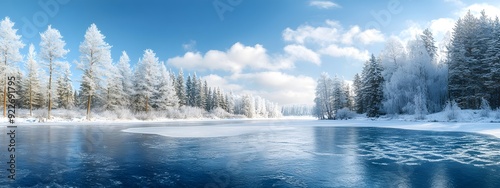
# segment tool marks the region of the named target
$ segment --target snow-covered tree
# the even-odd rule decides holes
[[[220,104],[219,101],[220,103],[219,96],[220,98],[219,93],[215,88],[213,88],[212,93],[212,109],[215,109],[220,107]]]
[[[130,61],[129,57],[125,51],[123,51],[121,56],[120,57],[117,67],[119,72],[119,78],[122,85],[122,89],[124,89],[120,92],[122,93],[124,98],[122,100],[126,105],[122,107],[131,107],[132,99],[133,94],[134,96],[133,79],[133,74],[132,70],[130,66]]]
[[[243,105],[243,114],[248,118],[254,118],[255,116],[255,108],[254,104],[255,104],[253,96],[246,94],[248,95],[244,95],[242,99]]]
[[[120,109],[128,105],[128,95],[126,91],[132,88],[126,88],[128,89],[123,88],[125,84],[124,83],[128,83],[128,81],[123,81],[126,79],[122,77],[122,72],[119,70],[118,65],[110,64],[110,63],[105,66],[107,71],[105,76],[107,80],[104,80],[102,97],[104,99],[102,103],[104,109],[109,110],[115,110]]]
[[[157,95],[156,100],[157,108],[161,110],[165,110],[169,108],[170,107],[177,107],[179,103],[179,101],[177,97],[173,83],[170,79],[171,79],[169,72],[168,72],[164,63],[161,63],[160,72],[159,86],[157,91],[154,93]]]
[[[47,30],[43,33],[40,34],[41,38],[40,47],[40,59],[42,60],[43,64],[47,69],[49,74],[48,87],[48,119],[51,119],[52,99],[53,98],[52,93],[54,88],[52,86],[52,80],[54,75],[60,66],[59,59],[63,59],[70,50],[64,49],[66,44],[62,38],[63,38],[59,31],[53,28],[49,25]]]
[[[184,81],[184,76],[182,68],[179,71],[176,81],[175,87],[177,96],[178,96],[179,102],[179,106],[181,107],[186,105],[187,103],[186,89]]]
[[[27,71],[27,75],[25,77],[23,85],[24,89],[24,93],[19,93],[22,95],[24,106],[29,108],[30,112],[30,116],[32,116],[32,112],[33,108],[39,108],[43,107],[44,102],[39,73],[42,72],[38,65],[37,60],[34,44],[30,44],[29,50],[26,63],[25,64],[25,70]]]
[[[191,77],[191,76],[192,75],[188,75],[186,82],[186,97],[187,105],[192,107],[195,106],[196,101],[195,100],[195,81],[194,83]]]
[[[196,106],[202,109],[205,109],[205,101],[206,99],[204,87],[202,81],[200,77],[198,77],[196,86]]]
[[[0,23],[0,56],[2,57],[0,61],[0,66],[2,74],[1,74],[3,78],[0,81],[3,82],[3,114],[5,118],[7,114],[7,85],[8,83],[7,78],[13,75],[13,70],[10,68],[13,67],[14,63],[20,62],[23,59],[19,51],[19,50],[25,46],[21,40],[21,36],[17,34],[17,29],[14,29],[14,22],[11,21],[9,17],[5,17]]]
[[[381,110],[383,97],[383,85],[384,81],[382,75],[382,68],[377,60],[373,54],[367,64],[366,73],[363,77],[363,86],[362,90],[363,102],[366,106],[367,117],[377,117],[381,114]]]
[[[381,64],[384,68],[382,72],[382,74],[384,78],[384,80],[390,80],[390,77],[391,79],[393,73],[402,66],[403,66],[406,60],[406,53],[405,48],[399,39],[395,37],[390,37],[385,44],[385,46],[380,55],[381,60]]]
[[[157,76],[156,75],[159,64],[158,57],[157,59],[156,55],[151,49],[147,49],[144,53],[143,57],[139,62],[136,69],[134,77],[135,77],[135,84],[134,82],[135,94],[134,99],[135,109],[138,111],[144,111],[148,112],[150,109],[150,103],[155,102],[150,100],[152,99],[155,88],[155,84]]]
[[[60,65],[61,67],[61,71],[62,73],[57,80],[57,100],[58,106],[63,108],[65,109],[69,109],[73,107],[74,103],[74,96],[71,78],[70,66],[69,63],[65,62]]]
[[[353,83],[354,91],[354,103],[355,111],[359,113],[363,113],[364,111],[363,100],[362,91],[361,93],[362,87],[362,81],[360,76],[358,75],[360,74],[355,74]]]
[[[315,115],[320,119],[332,119],[334,118],[333,95],[333,82],[327,73],[322,73],[320,77],[317,82],[316,93],[316,98],[314,99],[315,105]]]
[[[226,94],[225,100],[226,98],[227,111],[228,113],[233,114],[234,114],[234,108],[235,104],[232,92],[228,94]]]
[[[110,45],[104,41],[105,37],[97,27],[95,24],[91,24],[91,25],[87,30],[83,41],[80,46],[80,50],[81,56],[80,55],[81,62],[78,63],[78,68],[82,70],[83,72],[80,95],[86,97],[87,119],[90,119],[92,103],[94,101],[93,97],[95,97],[100,89],[102,89],[101,80],[105,71],[106,66],[112,62],[110,49],[112,49]]]

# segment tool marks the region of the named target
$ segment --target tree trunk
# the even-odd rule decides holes
[[[91,100],[92,96],[90,95],[88,96],[87,109],[87,120],[90,120],[90,114]]]
[[[149,101],[148,96],[146,96],[145,109],[147,114],[148,110],[148,99]]]
[[[30,110],[30,117],[32,117],[32,87],[31,82],[30,80],[29,92],[29,96]]]
[[[51,89],[52,73],[52,58],[50,58],[49,65],[49,78],[48,87],[49,91],[48,96],[49,97],[48,102],[49,103],[48,106],[48,115],[47,119],[52,119],[50,118],[52,105],[51,94],[52,90]]]
[[[7,92],[7,57],[8,56],[4,55],[4,62],[5,66],[4,73],[4,80],[5,78],[4,83],[5,81],[4,85],[3,98],[4,109],[3,113],[5,119],[7,117],[6,113],[7,109],[6,101],[7,102],[6,96]]]

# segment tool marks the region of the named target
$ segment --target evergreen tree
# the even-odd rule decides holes
[[[205,109],[205,99],[206,101],[204,87],[203,85],[200,77],[198,77],[196,86],[196,99],[197,103],[196,106],[202,109]]]
[[[103,103],[105,110],[116,110],[125,107],[129,105],[128,100],[129,95],[125,92],[131,89],[131,88],[124,89],[124,85],[128,85],[129,84],[123,81],[126,80],[122,77],[123,73],[119,68],[120,65],[108,64],[106,70],[107,68],[105,91],[105,99]]]
[[[32,43],[29,48],[28,57],[25,65],[25,69],[27,72],[26,78],[24,80],[23,86],[25,91],[22,93],[23,103],[25,107],[29,108],[30,112],[30,116],[33,116],[32,112],[33,108],[39,108],[43,107],[44,100],[43,97],[39,73],[42,72],[38,66],[36,55],[35,48]]]
[[[360,76],[358,75],[360,74],[355,74],[354,80],[353,83],[355,96],[354,97],[355,109],[357,113],[363,113],[364,111],[363,101],[362,90],[362,81]]]
[[[21,36],[17,34],[17,29],[14,29],[14,22],[11,21],[9,17],[5,17],[0,23],[0,56],[2,57],[0,61],[1,74],[3,78],[1,80],[3,83],[3,107],[4,105],[3,112],[4,118],[7,117],[7,102],[8,104],[7,97],[7,88],[8,82],[7,78],[14,75],[12,68],[14,63],[20,62],[22,61],[22,57],[19,51],[24,45],[21,40]]]
[[[182,68],[181,68],[177,77],[175,87],[176,91],[179,101],[179,106],[181,107],[186,105],[187,103],[186,88],[185,86],[183,73]]]
[[[208,87],[206,80],[205,79],[203,86],[203,92],[204,96],[202,100],[204,103],[204,105],[203,106],[206,111],[210,111],[211,109],[211,91]]]
[[[64,63],[61,65],[62,75],[58,78],[57,83],[57,98],[58,106],[63,108],[65,109],[69,109],[73,107],[74,103],[74,99],[72,85],[71,77],[70,66],[68,63]]]
[[[220,94],[214,87],[212,94],[212,109],[215,109],[220,107],[220,103],[218,102],[220,102],[219,98]]]
[[[105,37],[100,31],[95,24],[91,24],[91,25],[87,30],[83,41],[80,46],[81,60],[77,67],[83,71],[82,82],[80,87],[81,95],[86,98],[85,100],[87,112],[87,120],[90,120],[91,114],[92,103],[96,101],[95,97],[102,88],[102,75],[105,74],[105,66],[112,62],[110,48],[112,47],[104,41]]]
[[[161,63],[160,77],[159,81],[160,81],[158,90],[154,93],[157,95],[156,99],[156,103],[158,106],[157,108],[161,110],[165,110],[171,107],[177,107],[179,103],[179,101],[177,97],[173,83],[170,79],[171,79],[169,72],[168,72],[164,63]]]
[[[255,108],[254,103],[255,105],[254,98],[252,96],[247,94],[243,96],[243,114],[248,118],[254,118],[255,116]]]
[[[69,51],[64,48],[66,44],[62,39],[63,38],[58,30],[54,29],[49,25],[47,30],[44,33],[40,34],[41,38],[40,47],[41,47],[40,54],[40,58],[43,60],[44,64],[48,69],[49,76],[48,85],[48,119],[52,118],[51,117],[52,101],[52,91],[53,93],[52,82],[53,75],[58,68],[57,63],[58,59],[64,58]]]
[[[363,94],[362,93],[364,103],[366,106],[367,117],[378,117],[381,113],[381,105],[383,97],[383,89],[382,85],[384,81],[381,73],[382,69],[379,63],[376,59],[373,53],[367,65],[365,77],[364,75],[363,80],[363,86],[362,90]]]
[[[428,28],[424,30],[420,37],[422,39],[426,49],[429,55],[433,61],[436,57],[437,55],[437,48],[435,45],[435,41],[432,35],[432,33]]]
[[[118,75],[119,80],[121,83],[122,87],[122,91],[119,92],[122,93],[123,97],[123,104],[125,104],[121,107],[131,107],[132,99],[133,94],[134,96],[133,79],[133,73],[131,68],[130,67],[130,60],[126,52],[124,51],[123,51],[118,63],[117,67],[119,72],[119,77]]]
[[[188,75],[186,82],[186,91],[187,105],[193,107],[195,103],[195,92],[192,79],[191,80],[191,75]]]
[[[157,76],[156,71],[159,66],[158,58],[157,58],[155,53],[150,49],[144,50],[143,58],[139,62],[137,66],[134,77],[135,77],[135,81],[134,85],[135,91],[134,100],[135,108],[137,111],[141,111],[150,112],[151,104],[155,102],[152,100],[155,89]]]

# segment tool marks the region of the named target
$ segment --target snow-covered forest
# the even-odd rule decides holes
[[[111,57],[111,45],[105,42],[105,37],[94,23],[89,27],[79,47],[80,60],[71,63],[84,73],[80,81],[79,89],[74,90],[71,78],[71,64],[65,61],[65,55],[71,50],[64,48],[66,44],[60,32],[50,26],[40,34],[41,41],[37,48],[34,44],[30,44],[28,54],[21,54],[19,50],[26,46],[22,41],[22,36],[18,35],[14,23],[7,17],[1,21],[0,26],[1,83],[5,87],[0,87],[1,91],[4,117],[6,117],[7,106],[12,100],[7,100],[7,77],[15,76],[15,108],[18,110],[16,116],[37,117],[50,119],[56,117],[50,112],[57,112],[59,116],[80,116],[90,120],[94,115],[102,117],[113,117],[121,119],[185,118],[228,118],[237,117],[260,118],[272,118],[281,116],[281,110],[277,104],[257,96],[246,94],[242,95],[223,91],[219,88],[211,87],[195,73],[186,75],[181,68],[177,74],[167,68],[164,62],[160,61],[153,50],[147,49],[136,65],[132,68],[127,54],[124,50],[116,63]],[[18,109],[26,109],[26,113],[21,115]]]
[[[376,58],[375,54],[365,63],[361,74],[356,74],[351,86],[344,81],[336,77],[331,78],[328,74],[324,73],[318,78],[317,83],[314,113],[319,119],[335,119],[340,118],[350,112],[365,113],[367,117],[378,117],[385,114],[412,114],[418,119],[423,119],[426,114],[447,111],[454,112],[461,109],[479,109],[486,112],[500,107],[500,22],[498,18],[493,19],[488,17],[483,10],[481,16],[476,17],[469,12],[457,21],[452,33],[442,42],[443,46],[438,48],[431,32],[427,29],[405,45],[399,40],[393,37],[387,41],[383,50]]]

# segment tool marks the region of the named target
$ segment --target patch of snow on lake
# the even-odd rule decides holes
[[[232,126],[195,126],[173,127],[153,127],[135,128],[131,128],[123,130],[123,132],[133,133],[148,134],[154,134],[168,137],[183,138],[201,138],[222,137],[237,136],[239,135],[255,133],[269,131],[277,131],[290,130],[295,128],[289,127],[261,126],[240,126],[234,125]]]

